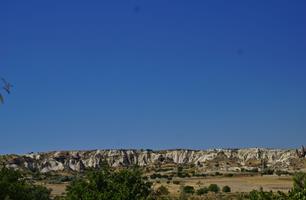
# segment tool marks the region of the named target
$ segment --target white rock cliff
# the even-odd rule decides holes
[[[248,148],[246,149],[223,149],[201,150],[187,150],[183,149],[175,150],[163,150],[159,151],[147,150],[103,150],[81,151],[59,151],[43,153],[34,153],[23,155],[14,156],[6,159],[5,163],[7,167],[26,169],[33,171],[39,171],[43,173],[54,171],[61,171],[66,170],[77,171],[81,171],[88,168],[99,168],[105,160],[111,167],[126,167],[134,165],[145,166],[152,166],[158,164],[192,164],[206,171],[220,170],[223,171],[236,171],[242,168],[249,169],[256,168],[260,170],[263,163],[270,168],[287,171],[294,170],[298,170],[301,158],[297,157],[295,150],[272,149],[256,148]]]

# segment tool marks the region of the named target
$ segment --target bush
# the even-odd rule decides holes
[[[161,187],[157,188],[156,192],[155,190],[156,195],[161,196],[169,195],[170,192],[169,191],[165,186],[159,186]]]
[[[235,175],[231,173],[228,174],[224,174],[224,177],[233,177]]]
[[[231,192],[231,188],[230,187],[226,185],[226,187],[225,185],[222,189],[222,192],[227,193]]]
[[[198,195],[203,195],[208,193],[209,191],[207,187],[204,187],[199,189],[196,191],[197,196]]]
[[[288,198],[288,196],[284,193],[280,192],[276,193],[276,194],[271,191],[270,192],[266,192],[261,189],[262,190],[258,191],[254,190],[250,192],[249,197],[250,200],[296,200],[294,199]],[[303,200],[301,199],[295,199],[298,200]]]
[[[300,191],[306,189],[306,173],[300,172],[299,172],[295,174],[293,178],[294,185],[293,189],[296,190]]]
[[[260,173],[263,175],[273,175],[274,174],[274,170],[272,169],[267,168],[265,169]]]
[[[278,170],[277,171],[276,169],[275,174],[279,176],[284,175],[289,175],[290,173],[286,171]]]
[[[218,193],[220,190],[219,186],[216,184],[210,184],[208,188],[209,191],[216,193]]]
[[[23,176],[18,172],[11,169],[3,168],[0,171],[0,199],[3,200],[50,200],[50,195],[51,191],[44,187],[40,186],[36,186],[29,183],[25,181]]]
[[[175,181],[174,179],[173,184],[179,185],[180,183],[180,181]]]
[[[89,200],[93,199],[106,200],[110,199],[117,200],[143,200],[147,198],[151,192],[151,183],[145,182],[142,178],[140,171],[136,168],[122,170],[117,172],[110,169],[110,168],[106,166],[98,171],[88,172],[85,178],[76,180],[71,183],[67,188],[67,193],[66,200],[74,200],[85,199]]]
[[[183,188],[183,192],[187,194],[192,194],[196,191],[195,190],[193,186],[184,186]]]
[[[155,173],[150,176],[151,179],[162,178],[163,176],[162,175],[157,173],[158,174]]]
[[[223,174],[219,172],[215,172],[215,176],[219,176]]]

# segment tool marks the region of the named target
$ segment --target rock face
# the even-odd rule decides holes
[[[3,156],[2,160],[7,167],[26,169],[33,171],[38,171],[44,173],[52,171],[81,171],[90,168],[100,168],[105,160],[111,167],[126,167],[134,165],[145,166],[150,166],[167,164],[171,164],[175,165],[180,164],[193,165],[204,171],[237,171],[243,168],[251,170],[255,168],[260,171],[264,165],[269,168],[283,170],[283,171],[298,170],[304,161],[296,155],[295,150],[268,149],[258,148],[250,148],[246,149],[223,149],[201,150],[184,150],[186,149],[157,151],[149,150],[103,150],[81,151],[61,151],[42,153],[32,153],[24,155],[7,156]]]

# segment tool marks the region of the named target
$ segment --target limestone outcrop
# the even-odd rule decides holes
[[[189,165],[193,165],[204,171],[237,171],[243,169],[255,169],[261,170],[263,166],[284,171],[299,170],[304,163],[303,158],[299,158],[294,150],[255,148],[248,148],[244,149],[222,149],[200,150],[189,150],[185,149],[171,150],[162,150],[158,151],[150,150],[102,150],[80,151],[58,151],[42,153],[33,153],[22,155],[7,156],[2,156],[2,161],[7,167],[23,169],[34,171],[38,171],[44,173],[52,171],[81,171],[90,168],[98,168],[102,166],[105,161],[112,167],[126,167],[134,165],[145,166],[150,166],[168,164],[179,165],[177,164]]]

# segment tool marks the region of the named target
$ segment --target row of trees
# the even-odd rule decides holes
[[[58,197],[58,199],[67,200],[143,200],[166,199],[170,199],[168,189],[162,186],[153,192],[152,188],[152,184],[143,179],[141,172],[138,168],[129,169],[117,171],[106,166],[104,166],[101,170],[88,172],[85,178],[74,179],[67,188],[65,197]],[[51,199],[50,195],[51,191],[42,186],[35,185],[26,181],[20,172],[3,167],[0,171],[0,200],[49,200]],[[280,192],[276,193],[270,192],[266,192],[262,190],[258,191],[252,191],[239,199],[252,200],[306,200],[306,173],[298,173],[293,177],[294,185],[291,191],[287,194]],[[209,187],[200,189],[195,191],[193,187],[189,186],[185,186],[183,189],[183,193],[192,195],[192,194],[203,195],[209,192],[219,193],[220,189],[217,185],[211,184]],[[230,192],[230,188],[227,186],[222,188],[222,192]]]

